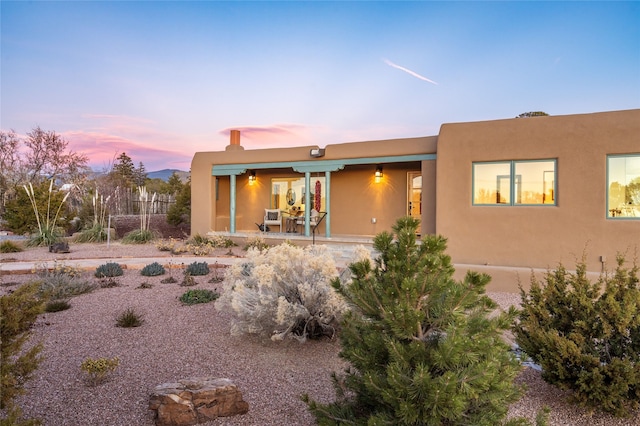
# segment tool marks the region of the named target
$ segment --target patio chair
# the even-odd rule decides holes
[[[263,224],[265,230],[267,226],[279,226],[279,232],[282,232],[282,218],[281,211],[277,209],[265,209]]]
[[[318,211],[316,209],[312,209],[310,212],[309,224],[312,229],[316,226],[318,225],[320,216]],[[300,216],[296,221],[297,225],[301,225],[304,226],[305,224],[305,218],[304,216]]]

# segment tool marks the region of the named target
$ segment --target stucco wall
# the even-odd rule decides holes
[[[613,265],[616,253],[631,248],[640,243],[640,220],[606,220],[606,158],[607,154],[640,153],[640,110],[623,111],[552,117],[540,117],[469,123],[443,124],[439,135],[437,159],[436,232],[449,238],[449,254],[455,263],[532,267],[555,267],[561,261],[570,269],[586,250],[589,270],[601,270],[600,256],[604,256]],[[530,160],[535,159],[557,159],[557,206],[472,206],[472,163],[482,161],[511,160]]]
[[[325,147],[325,156],[314,160],[308,153],[313,146],[294,148],[256,150],[237,150],[196,153],[192,162],[192,234],[204,234],[210,231],[229,231],[229,203],[230,185],[228,176],[219,176],[218,181],[218,200],[215,196],[215,177],[210,176],[214,165],[336,160],[435,153],[437,137],[421,137],[330,145]],[[343,169],[331,173],[331,235],[374,235],[384,230],[389,230],[397,218],[406,214],[407,192],[407,171],[420,171],[422,167],[429,171],[430,179],[435,179],[434,161],[419,161],[383,164],[384,176],[381,182],[374,182],[374,174],[377,162],[361,165],[348,165]],[[275,177],[304,177],[290,168],[272,169],[255,167],[257,181],[249,186],[247,173],[236,176],[236,231],[256,230],[256,222],[261,224],[264,209],[270,206],[271,179]],[[423,220],[431,233],[435,228],[435,192],[435,183],[431,181],[425,185],[431,188],[422,201],[430,206],[426,213],[423,209]],[[322,222],[318,230],[319,235],[325,233],[326,222]]]

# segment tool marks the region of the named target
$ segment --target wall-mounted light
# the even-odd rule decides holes
[[[251,170],[249,173],[249,184],[252,185],[256,180],[256,175],[255,171]]]
[[[325,154],[325,149],[316,148],[312,148],[310,151],[310,157],[316,158],[321,157],[323,157]]]
[[[380,182],[383,176],[382,166],[378,166],[376,167],[375,176],[375,182],[378,183]]]

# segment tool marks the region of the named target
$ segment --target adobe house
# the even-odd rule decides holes
[[[523,118],[479,122],[443,124],[437,136],[349,143],[276,149],[243,150],[238,131],[232,131],[230,145],[222,152],[196,152],[192,162],[192,233],[225,232],[232,234],[258,231],[256,224],[262,223],[266,209],[282,210],[282,226],[271,229],[270,235],[282,234],[286,238],[288,230],[307,238],[317,235],[328,241],[338,237],[370,237],[391,227],[399,216],[410,215],[421,219],[421,234],[436,233],[448,238],[448,251],[458,269],[464,270],[468,264],[504,279],[505,285],[514,292],[513,272],[518,271],[521,280],[528,281],[531,269],[554,268],[561,260],[569,269],[585,254],[589,270],[599,273],[604,266],[613,267],[617,252],[628,250],[627,259],[632,260],[635,248],[640,248],[640,109],[588,114]],[[313,230],[308,220],[314,207],[323,214],[319,225]]]

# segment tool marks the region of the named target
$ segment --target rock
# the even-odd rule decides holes
[[[54,243],[49,246],[49,252],[58,253],[70,253],[69,244],[66,242],[56,242],[58,243]]]
[[[174,426],[193,425],[213,420],[219,417],[226,417],[236,415],[245,414],[249,408],[248,403],[242,399],[242,394],[231,380],[222,378],[197,378],[182,380],[177,383],[167,383],[156,386],[150,397],[149,409],[155,411],[154,418],[157,426]]]

